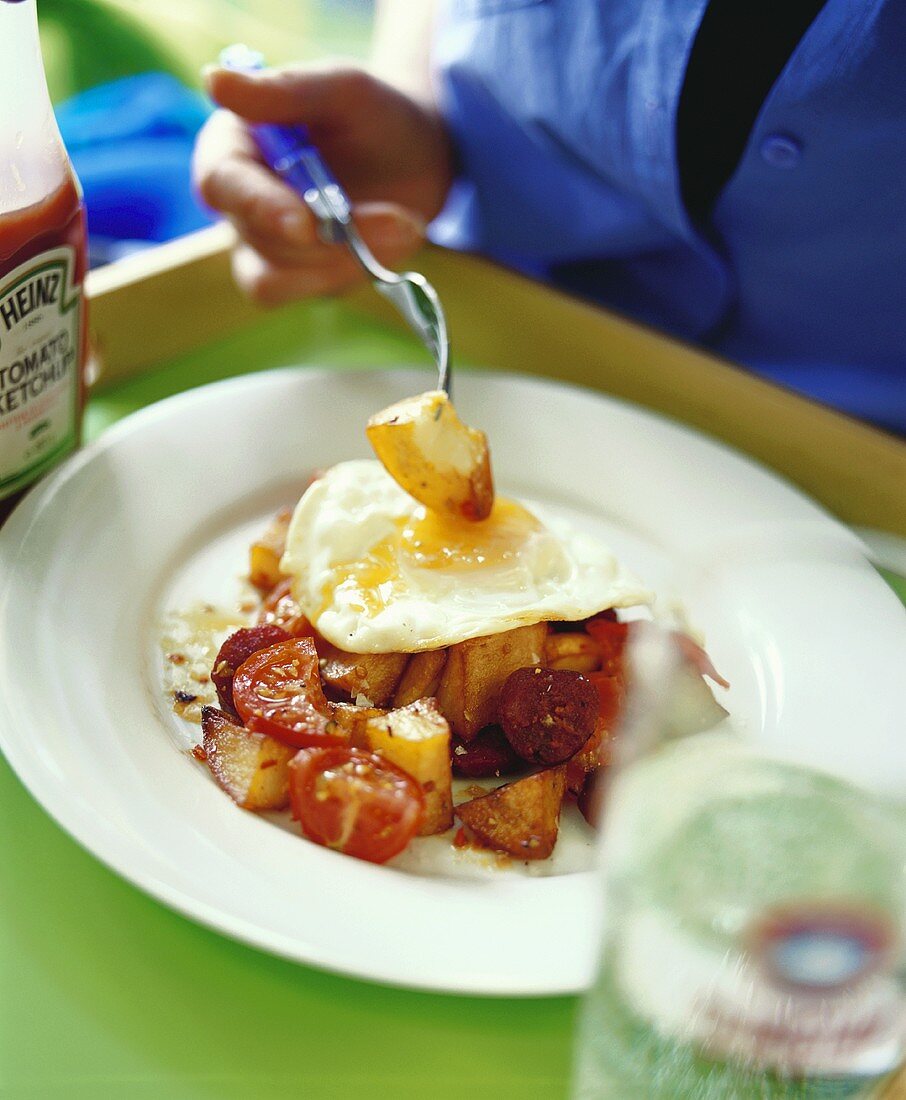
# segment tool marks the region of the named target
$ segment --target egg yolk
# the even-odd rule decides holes
[[[422,508],[403,525],[399,538],[400,557],[415,567],[430,569],[451,568],[466,570],[502,565],[518,557],[523,545],[533,532],[541,529],[541,523],[522,505],[504,498],[496,498],[490,517],[478,522],[466,521]]]
[[[518,559],[525,545],[542,526],[534,515],[517,502],[498,497],[488,518],[477,522],[448,517],[421,507],[410,516],[399,520],[397,532],[372,547],[364,559],[335,567],[322,592],[322,604],[315,616],[316,620],[331,603],[334,591],[342,585],[351,584],[362,595],[363,611],[374,614],[389,603],[402,588],[400,565],[414,569],[463,571],[483,570],[503,566]]]

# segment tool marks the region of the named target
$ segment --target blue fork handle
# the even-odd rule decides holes
[[[312,142],[306,127],[299,125],[284,125],[260,123],[249,127],[266,164],[297,193],[302,197],[316,218],[321,236],[330,241],[346,240],[345,231],[351,220],[351,205],[349,199]],[[261,71],[266,67],[263,55],[237,43],[221,52],[220,63],[224,68],[241,72]]]

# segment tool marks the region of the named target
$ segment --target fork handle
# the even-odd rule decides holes
[[[312,212],[318,224],[319,235],[328,242],[347,241],[347,229],[351,221],[351,204],[345,192],[324,161],[305,126],[259,123],[250,125],[250,130],[266,164],[300,196]],[[224,68],[241,72],[261,71],[266,67],[262,55],[242,45],[234,45],[221,52],[220,63]]]

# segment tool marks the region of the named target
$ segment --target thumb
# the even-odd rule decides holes
[[[221,106],[251,122],[298,123],[328,125],[345,120],[362,96],[363,84],[372,80],[363,70],[352,67],[342,68],[312,65],[269,69],[246,73],[225,69],[215,66],[205,70],[204,77],[208,93]]]

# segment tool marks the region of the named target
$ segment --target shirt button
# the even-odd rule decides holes
[[[773,134],[766,137],[763,141],[760,148],[761,155],[764,161],[773,167],[784,169],[794,168],[800,159],[802,149],[801,143],[796,139],[788,135],[780,134]]]

